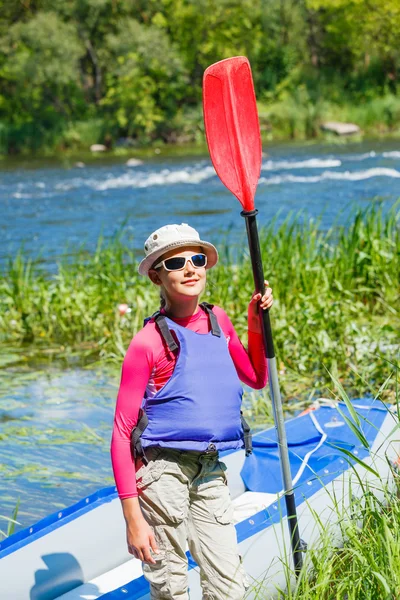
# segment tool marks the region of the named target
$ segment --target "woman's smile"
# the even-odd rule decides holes
[[[194,285],[199,282],[199,279],[192,279],[188,280],[184,280],[182,283],[182,284],[187,285]]]

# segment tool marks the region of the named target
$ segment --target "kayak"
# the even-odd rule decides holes
[[[0,546],[0,597],[6,600],[74,600],[115,599],[144,600],[150,598],[148,585],[143,576],[141,562],[127,553],[125,527],[120,503],[115,487],[106,487],[72,505],[49,516],[1,541]],[[305,548],[317,546],[322,526],[334,527],[344,515],[354,497],[361,497],[366,484],[383,498],[382,482],[394,485],[394,466],[398,465],[400,450],[396,411],[377,400],[365,398],[353,401],[352,407],[340,402],[317,401],[306,411],[286,422],[290,461],[298,515],[300,536]],[[277,588],[285,589],[294,582],[291,551],[283,493],[276,430],[268,428],[253,435],[253,454],[246,458],[243,450],[222,452],[220,457],[226,464],[230,491],[234,507],[234,518],[240,551],[250,584],[248,597],[272,598]],[[188,580],[191,600],[201,600],[200,574],[197,565],[188,552]],[[363,436],[357,435],[354,410]]]

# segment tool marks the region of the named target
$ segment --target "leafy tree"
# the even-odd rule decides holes
[[[395,84],[397,80],[400,63],[400,52],[398,42],[400,30],[400,3],[396,0],[305,0],[309,9],[317,12],[324,33],[323,56],[325,65],[333,65],[348,74],[360,73],[367,78],[369,67],[378,61],[379,65],[378,69],[373,69],[375,81],[368,83],[373,85],[377,83],[383,87],[388,84],[395,92]],[[383,80],[378,76],[379,69],[383,76]]]
[[[43,0],[49,9],[56,10],[63,20],[74,25],[81,44],[86,51],[81,58],[81,71],[84,82],[84,88],[87,101],[98,105],[105,93],[104,78],[107,66],[102,63],[100,56],[105,43],[105,39],[108,34],[117,31],[124,21],[130,15],[131,5],[130,0]]]
[[[69,118],[77,108],[84,111],[80,89],[80,81],[79,60],[84,51],[75,32],[73,25],[65,23],[54,13],[37,12],[30,20],[13,24],[1,41],[0,49],[3,57],[0,72],[1,95],[0,100],[1,117],[17,128],[29,123],[33,145],[39,142],[46,128],[57,127],[57,122],[60,118],[65,119]]]
[[[151,8],[146,17],[159,27],[162,27],[181,55],[190,78],[190,92],[187,98],[187,104],[197,104],[201,99],[201,88],[203,73],[206,67],[213,62],[232,56],[244,54],[253,62],[258,41],[261,37],[260,10],[261,6],[260,0],[198,0],[150,0],[149,4]]]
[[[147,27],[132,19],[128,19],[119,31],[106,37],[106,46],[102,54],[103,62],[108,64],[107,89],[102,105],[111,117],[115,114],[118,126],[126,135],[138,137],[142,135],[146,140],[168,128],[160,124],[166,124],[172,119],[185,98],[187,87],[187,78],[181,58],[174,49],[165,32],[153,25]]]
[[[307,54],[305,30],[305,13],[303,4],[297,0],[269,0],[261,3],[261,15],[262,37],[258,44],[254,68],[256,84],[260,93],[264,91],[274,91],[281,81],[288,77],[300,62],[304,62],[304,58]]]
[[[176,137],[176,131],[199,131],[202,80],[204,69],[211,63],[229,56],[244,54],[251,60],[258,98],[288,105],[288,119],[292,119],[293,108],[301,103],[313,125],[307,129],[315,134],[318,120],[315,116],[326,99],[339,104],[345,101],[358,103],[391,92],[385,111],[391,127],[397,122],[397,93],[400,56],[398,40],[400,29],[400,1],[394,0],[0,0],[0,143],[15,152],[22,148],[56,147],[60,140],[79,139],[74,123],[86,128],[99,141],[104,141],[104,131],[114,137],[128,134],[144,142],[160,137],[167,141]],[[193,125],[186,126],[187,116]]]

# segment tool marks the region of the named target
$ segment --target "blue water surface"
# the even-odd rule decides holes
[[[23,245],[29,257],[39,256],[52,271],[57,257],[67,251],[73,253],[80,244],[93,251],[101,234],[108,238],[117,232],[123,225],[130,244],[140,255],[144,240],[151,231],[169,222],[187,222],[216,244],[224,231],[229,230],[229,240],[234,244],[241,239],[244,227],[240,204],[220,182],[208,158],[168,159],[157,157],[135,167],[126,166],[126,162],[69,168],[18,168],[0,173],[0,230],[2,238],[0,261],[13,254]],[[389,208],[400,195],[400,142],[371,142],[357,145],[293,146],[285,145],[265,148],[260,180],[256,198],[260,225],[267,224],[278,214],[278,223],[293,212],[302,211],[305,218],[322,216],[321,226],[326,228],[337,222],[346,222],[350,210],[381,198]]]
[[[21,382],[12,381],[12,369],[3,376],[9,383],[0,392],[0,530],[6,533],[8,522],[4,517],[10,517],[18,500],[20,501],[16,529],[20,529],[57,510],[73,503],[102,487],[114,484],[109,450],[116,398],[118,387],[118,373],[104,369],[60,369],[48,367],[29,374],[31,381],[24,381],[24,373],[19,374],[15,366],[15,378]]]

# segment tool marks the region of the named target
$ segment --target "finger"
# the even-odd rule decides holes
[[[271,295],[263,300],[260,304],[261,307],[264,308],[269,308],[273,303],[273,299],[272,295]]]
[[[136,556],[139,560],[144,561],[144,558],[142,550],[139,548],[135,548],[135,552]]]
[[[134,546],[128,545],[128,552],[136,558],[138,558],[138,554],[136,548]]]
[[[154,553],[158,554],[159,553],[159,549],[156,542],[154,535],[150,535],[149,538],[150,546]]]
[[[251,303],[253,303],[253,304],[257,302],[261,299],[261,293],[254,293],[252,297],[251,298]]]
[[[270,289],[269,284],[267,280],[265,279],[264,283],[265,291],[264,289],[264,294],[268,294],[271,288]],[[260,296],[262,295],[260,294],[259,294]],[[256,293],[255,291],[254,293]]]
[[[273,304],[272,300],[271,302],[265,303],[267,304],[262,305],[262,309],[265,310],[270,309]]]
[[[142,547],[143,561],[148,563],[155,564],[156,562],[151,555],[149,547],[144,547],[143,549]]]

